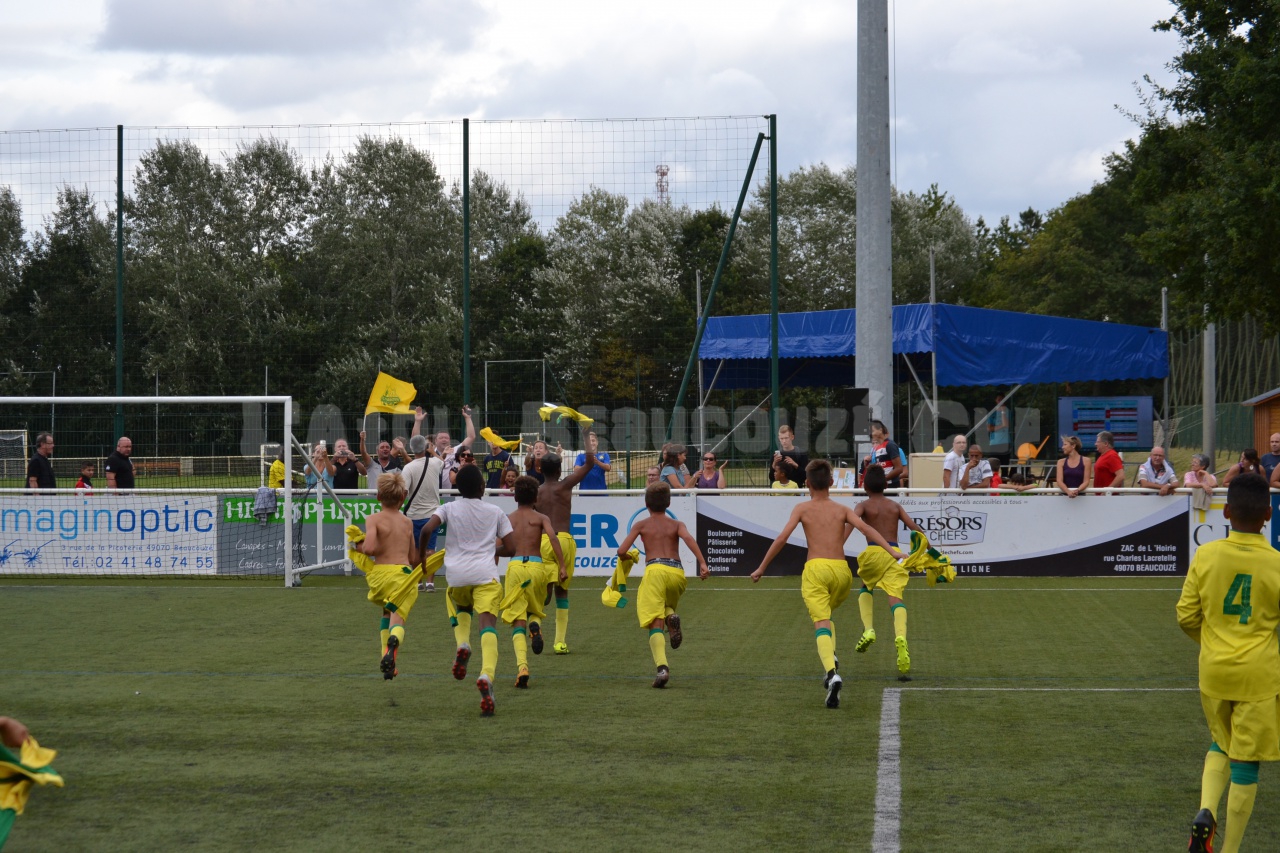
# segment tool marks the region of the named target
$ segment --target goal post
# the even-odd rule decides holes
[[[0,475],[0,575],[87,576],[138,576],[281,577],[290,586],[297,579],[299,562],[295,547],[296,496],[291,484],[299,464],[295,453],[282,454],[285,488],[272,489],[261,483],[261,446],[268,443],[290,446],[294,416],[291,396],[238,396],[0,397],[0,424],[22,428],[28,451],[20,466],[7,462]],[[46,454],[36,442],[41,433],[52,433],[52,449]],[[55,433],[47,410],[52,402],[59,406]],[[117,418],[124,418],[124,436],[115,434]],[[28,479],[28,464],[37,476],[34,486]]]

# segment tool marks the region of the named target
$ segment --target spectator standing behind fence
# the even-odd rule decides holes
[[[405,514],[413,523],[414,542],[419,541],[421,531],[440,504],[439,495],[439,483],[444,466],[443,461],[432,453],[427,438],[419,434],[411,436],[409,446],[414,458],[403,470],[402,475],[405,481],[407,498]],[[432,532],[428,545],[434,551],[438,530]]]
[[[775,451],[773,456],[769,463],[771,483],[777,481],[776,470],[776,465],[780,459],[788,475],[786,479],[797,483],[800,487],[804,487],[806,474],[805,470],[809,460],[807,454],[796,448],[794,442],[794,433],[790,425],[784,424],[778,429],[778,438],[780,449]]]
[[[780,459],[776,459],[773,470],[771,488],[775,490],[799,490],[801,487],[797,482],[791,479],[786,466]]]
[[[1208,455],[1203,453],[1193,455],[1190,465],[1190,469],[1184,476],[1184,486],[1192,489],[1192,506],[1196,509],[1206,510],[1210,507],[1212,492],[1217,486],[1217,480],[1214,474],[1208,470],[1211,460]]]
[[[511,466],[511,453],[504,448],[491,444],[490,451],[483,459],[481,467],[486,476],[486,489],[510,488],[503,485],[505,478],[505,471]]]
[[[1263,468],[1256,449],[1250,448],[1243,451],[1238,462],[1230,467],[1228,471],[1223,477],[1222,484],[1226,488],[1234,478],[1244,473],[1254,473],[1262,475]]]
[[[873,448],[872,454],[864,459],[864,477],[866,466],[872,464],[877,465],[885,469],[886,479],[886,488],[900,488],[902,483],[900,479],[904,469],[901,463],[901,449],[889,437],[889,433],[884,423],[878,420],[873,420],[870,425]]]
[[[607,490],[606,473],[611,470],[611,459],[607,452],[602,453],[598,451],[598,438],[594,430],[588,430],[586,440],[590,449],[595,455],[595,465],[583,479],[579,487],[579,491],[598,490]],[[586,456],[585,452],[581,452],[576,455],[575,462],[575,467],[585,464]]]
[[[946,454],[943,464],[943,488],[959,488],[960,480],[960,474],[966,463],[968,444],[967,438],[963,435],[958,434],[953,438],[952,449]]]
[[[728,485],[724,471],[724,466],[728,464],[728,459],[717,468],[717,457],[713,451],[706,451],[702,457],[702,467],[695,478],[694,487],[700,489],[724,489]]]
[[[660,478],[674,489],[686,489],[687,478],[682,469],[686,459],[687,451],[684,445],[673,444],[666,446],[664,452],[663,467],[660,472]]]
[[[121,437],[118,441],[115,449],[107,458],[104,465],[104,470],[108,489],[133,489],[135,484],[134,469],[131,459],[132,445],[131,439],[127,437]]]
[[[461,410],[465,425],[465,438],[456,446],[452,445],[450,433],[445,429],[438,432],[434,435],[435,455],[442,460],[444,467],[440,476],[439,488],[452,488],[452,477],[458,469],[457,453],[464,448],[471,448],[477,436],[476,430],[471,415],[470,407],[464,405]],[[420,407],[415,407],[414,427],[411,431],[411,436],[420,434],[426,412]]]
[[[662,481],[660,470],[660,467],[655,465],[648,468],[646,472],[646,486]]]
[[[317,487],[322,477],[331,490],[333,486],[333,477],[330,470],[328,450],[325,442],[321,440],[312,450],[311,457],[306,467],[305,478],[305,483],[308,488]]]
[[[989,448],[993,454],[1007,450],[1010,443],[1010,418],[1008,409],[1004,404],[1005,394],[997,393],[994,406],[986,417],[986,426]]]
[[[1103,431],[1097,434],[1095,445],[1099,455],[1094,467],[1094,488],[1107,488],[1112,486],[1123,487],[1125,479],[1123,461],[1115,449],[1113,435],[1107,431]]]
[[[88,461],[83,464],[81,468],[81,475],[74,486],[77,496],[83,496],[93,494],[93,489],[92,478],[96,469],[95,463]]]
[[[379,441],[376,450],[376,456],[371,457],[367,451],[366,442],[366,432],[362,430],[359,434],[359,453],[360,461],[365,470],[366,481],[370,487],[376,488],[378,477],[383,473],[389,473],[402,470],[404,466],[406,454],[402,440],[396,437],[394,445],[386,440]]]
[[[51,433],[43,432],[36,437],[36,446],[28,465],[26,475],[29,488],[56,489],[56,479],[54,475],[50,459],[54,450],[54,438]]]
[[[965,490],[977,488],[988,488],[992,486],[993,471],[989,461],[983,458],[983,449],[976,444],[968,448],[968,462],[961,471],[960,478],[960,489]]]
[[[548,449],[545,440],[537,439],[530,448],[530,452],[526,456],[525,464],[526,468],[525,473],[537,480],[541,484],[545,482],[545,475],[541,472],[542,461],[546,455]]]
[[[473,451],[469,447],[458,451],[455,457],[455,461],[458,467],[449,473],[449,478],[450,488],[456,488],[458,474],[462,467],[476,464],[476,459]]]
[[[1064,436],[1061,446],[1063,457],[1058,460],[1055,481],[1059,489],[1069,497],[1073,498],[1087,491],[1090,483],[1092,470],[1092,461],[1083,455],[1083,445],[1077,436]]]
[[[1269,437],[1270,452],[1262,456],[1260,460],[1265,473],[1264,477],[1270,481],[1273,476],[1275,471],[1280,465],[1280,433],[1274,433]]]
[[[1149,459],[1139,467],[1137,486],[1158,491],[1161,496],[1171,495],[1178,485],[1175,472],[1171,464],[1167,461],[1164,448],[1157,446],[1152,449]]]
[[[355,456],[346,440],[341,438],[335,441],[334,448],[335,452],[329,463],[329,471],[333,489],[354,490],[359,488],[359,477],[365,473],[365,467]]]

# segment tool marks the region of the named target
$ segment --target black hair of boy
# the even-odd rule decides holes
[[[458,471],[455,486],[462,497],[470,499],[479,499],[485,494],[485,479],[483,474],[476,465],[464,465]]]
[[[553,480],[557,479],[560,475],[562,471],[562,464],[561,457],[557,454],[549,453],[542,458],[541,465],[541,473],[547,478]]]
[[[883,494],[887,486],[887,481],[884,470],[880,465],[874,465],[868,468],[864,476],[864,490],[869,493],[874,494]]]
[[[645,492],[645,500],[646,508],[655,512],[667,511],[671,502],[671,488],[666,482],[659,482],[648,485]]]
[[[810,462],[806,467],[806,484],[812,489],[829,490],[833,482],[831,463],[824,459],[818,459]]]
[[[522,475],[514,482],[513,493],[516,504],[522,506],[531,506],[535,504],[538,496],[539,482],[534,478],[527,475]]]
[[[1236,477],[1228,486],[1227,495],[1227,504],[1230,509],[1231,521],[1238,522],[1243,526],[1255,526],[1264,523],[1270,503],[1270,491],[1268,483],[1260,474],[1248,473]]]

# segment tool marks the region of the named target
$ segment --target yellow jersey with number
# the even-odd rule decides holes
[[[1280,647],[1276,634],[1280,621],[1280,553],[1271,547],[1263,535],[1232,531],[1227,539],[1215,541],[1200,547],[1191,563],[1176,610],[1180,627],[1200,643],[1199,680],[1201,692],[1213,698],[1237,701],[1259,701],[1280,694]]]

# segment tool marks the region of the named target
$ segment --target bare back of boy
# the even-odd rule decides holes
[[[397,509],[384,509],[367,517],[366,522],[366,539],[364,543],[364,553],[372,557],[376,564],[410,566],[415,565],[417,561],[417,551],[413,538],[413,523]]]
[[[807,559],[826,559],[845,560],[844,544],[848,535],[852,512],[847,506],[832,501],[828,498],[815,495],[808,501],[797,505],[798,519],[804,530],[807,546]]]
[[[679,561],[679,532],[682,524],[664,513],[660,515],[652,515],[637,522],[633,527],[633,531],[637,532],[644,546],[647,561],[660,559]]]
[[[516,558],[541,555],[541,538],[547,531],[549,520],[545,515],[528,506],[520,506],[508,516],[512,526],[511,542],[512,556]]]
[[[854,514],[879,533],[891,544],[898,544],[900,524],[904,525],[910,530],[919,530],[918,526],[897,502],[882,495],[872,494],[853,509]]]

